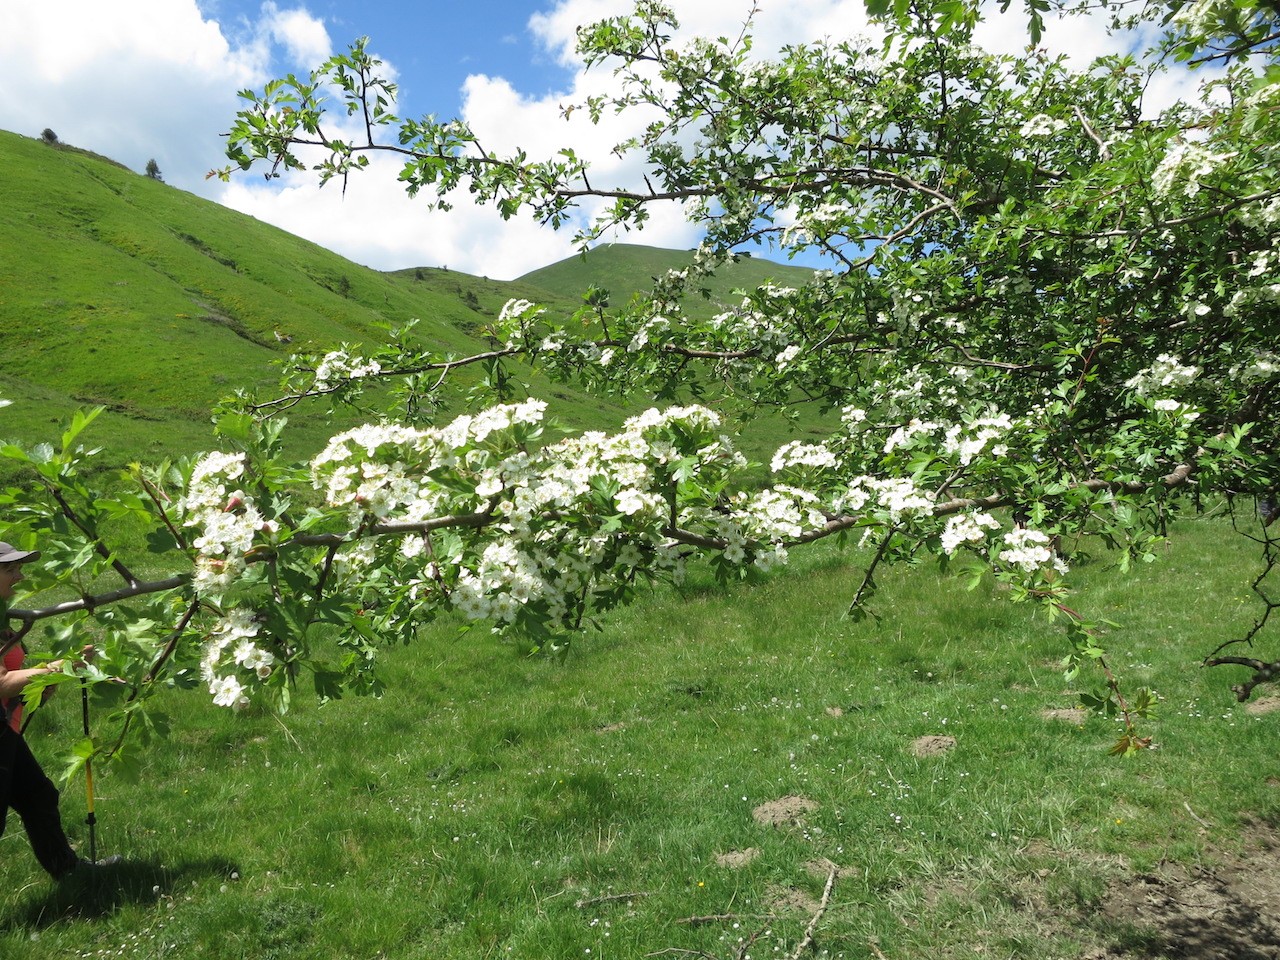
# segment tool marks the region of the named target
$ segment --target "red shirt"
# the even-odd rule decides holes
[[[12,671],[22,669],[25,657],[25,652],[20,642],[10,649],[3,657],[3,663],[6,670]],[[20,723],[23,706],[20,695],[4,702],[9,709],[9,715],[8,720],[9,724],[15,732],[20,732]]]

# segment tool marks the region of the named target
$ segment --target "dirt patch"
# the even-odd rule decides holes
[[[597,732],[601,734],[607,734],[621,731],[627,728],[626,722],[615,722],[603,725],[597,728]]]
[[[858,868],[838,865],[824,858],[819,860],[806,861],[803,865],[806,873],[811,877],[816,880],[825,882],[829,875],[834,870],[838,879],[858,876],[859,872]]]
[[[733,869],[739,869],[746,866],[759,857],[761,853],[760,849],[752,847],[747,849],[719,854],[714,858],[717,866]]]
[[[910,748],[911,753],[918,757],[927,757],[941,755],[953,749],[957,743],[956,738],[951,736],[935,735],[930,735],[917,738],[911,743]]]
[[[818,804],[810,799],[794,795],[767,802],[756,807],[753,811],[753,818],[757,824],[764,826],[785,827],[794,827],[802,825],[804,815],[818,809]]]
[[[844,711],[841,707],[833,706],[825,709],[826,714],[832,717],[837,718],[843,717]]]
[[[1046,709],[1041,712],[1040,716],[1045,719],[1070,723],[1074,725],[1082,725],[1088,719],[1088,712],[1081,708],[1058,708],[1056,709]]]
[[[767,888],[764,899],[765,904],[770,913],[784,914],[791,913],[803,913],[809,915],[816,913],[820,907],[820,902],[814,897],[802,889],[786,886],[774,885]]]
[[[1214,853],[1211,865],[1188,867],[1168,863],[1157,870],[1112,883],[1100,909],[1114,930],[1120,930],[1119,943],[1090,955],[1090,960],[1148,960],[1156,957],[1171,960],[1280,960],[1280,835],[1269,825],[1255,823],[1248,829],[1256,842],[1242,853]]]
[[[1265,696],[1251,702],[1245,707],[1245,711],[1249,714],[1254,715],[1261,715],[1280,710],[1280,696]]]

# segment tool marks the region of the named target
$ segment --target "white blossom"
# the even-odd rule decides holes
[[[801,441],[792,441],[779,448],[775,453],[771,462],[771,469],[775,474],[791,466],[801,466],[821,468],[833,468],[839,463],[836,455],[828,448],[820,444],[808,444]]]
[[[359,379],[377,375],[382,371],[379,361],[350,356],[343,350],[328,352],[317,365],[315,372],[314,390],[327,390],[337,381]]]
[[[1125,387],[1144,397],[1160,392],[1167,392],[1190,384],[1199,376],[1200,368],[1193,366],[1183,366],[1177,357],[1169,354],[1159,354],[1155,363],[1141,371],[1126,382]]]
[[[975,512],[956,514],[949,517],[940,538],[943,550],[948,556],[953,555],[958,547],[966,543],[980,543],[985,541],[986,537],[985,531],[998,529],[1000,525],[995,519],[985,512],[975,511]]]
[[[1000,552],[1000,558],[1002,562],[1028,573],[1033,573],[1049,566],[1061,573],[1067,572],[1067,566],[1056,554],[1052,546],[1052,539],[1041,531],[1028,528],[1015,528],[1004,535],[1004,544]]]
[[[236,677],[232,676],[215,677],[208,686],[215,705],[227,707],[241,708],[247,704],[247,698],[243,691],[243,686]]]
[[[1153,188],[1157,194],[1164,195],[1180,194],[1189,198],[1195,196],[1201,188],[1201,181],[1228,160],[1234,157],[1234,153],[1214,153],[1201,144],[1187,141],[1175,141],[1170,144],[1164,156],[1153,172],[1151,179]]]
[[[1051,117],[1045,114],[1037,114],[1025,122],[1019,130],[1020,135],[1027,138],[1052,136],[1068,128],[1068,122]]]

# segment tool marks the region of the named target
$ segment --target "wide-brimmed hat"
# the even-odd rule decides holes
[[[39,551],[24,551],[4,542],[0,542],[0,563],[20,563],[37,560],[41,555]]]

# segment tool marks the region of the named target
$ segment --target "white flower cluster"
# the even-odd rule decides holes
[[[662,334],[671,328],[670,320],[661,316],[649,318],[636,332],[627,346],[627,352],[637,352],[645,348],[655,334]]]
[[[1244,225],[1259,229],[1268,229],[1280,223],[1280,197],[1273,197],[1265,201],[1249,205],[1241,209],[1239,215],[1241,221]]]
[[[793,540],[802,534],[826,525],[827,517],[819,508],[818,498],[807,490],[781,484],[752,494],[741,493],[733,501],[731,514],[750,538],[758,540]]]
[[[863,409],[852,406],[848,406],[842,409],[841,414],[842,423],[848,431],[852,432],[856,427],[866,421],[866,413]]]
[[[766,284],[757,289],[758,294],[772,299],[767,313],[758,308],[752,298],[744,297],[737,309],[729,310],[713,316],[706,326],[710,335],[705,345],[708,349],[758,349],[761,356],[781,356],[781,362],[790,362],[800,353],[799,348],[793,342],[795,329],[789,321],[795,310],[788,301],[798,293],[794,288]]]
[[[1025,122],[1019,130],[1020,135],[1025,138],[1050,137],[1066,129],[1069,125],[1066,121],[1054,118],[1044,114],[1038,114]]]
[[[1170,145],[1161,161],[1152,173],[1152,187],[1158,195],[1181,195],[1192,198],[1201,190],[1201,181],[1224,163],[1234,157],[1234,153],[1216,154],[1197,142],[1178,141]]]
[[[929,421],[922,421],[914,417],[910,422],[896,429],[885,442],[884,453],[888,454],[899,447],[909,445],[913,437],[919,434],[931,433],[938,428],[939,424]]]
[[[663,433],[674,423],[696,434],[720,429],[719,417],[702,407],[662,410],[649,410],[627,421],[622,432],[612,437],[596,431],[551,445],[519,475],[511,475],[506,495],[496,509],[503,519],[493,529],[502,538],[486,548],[477,567],[461,572],[453,597],[454,607],[466,617],[511,623],[526,604],[542,602],[552,627],[562,626],[572,598],[612,577],[611,562],[626,571],[642,562],[641,543],[648,547],[654,567],[678,573],[683,561],[658,530],[667,519],[668,503],[656,487],[660,470],[683,456]],[[580,513],[586,499],[602,486],[614,488],[611,507],[628,520],[626,532],[611,534],[540,522],[550,515]],[[721,437],[698,451],[701,462],[740,466],[745,461]]]
[[[523,604],[536,597],[543,597],[553,593],[542,566],[535,557],[520,550],[514,542],[507,540],[493,543],[486,547],[475,571],[462,570],[453,594],[454,608],[470,619],[492,619],[505,623],[512,623]]]
[[[1167,398],[1154,401],[1153,408],[1158,411],[1171,413],[1180,416],[1183,420],[1193,421],[1199,418],[1199,412],[1175,399]]]
[[[1004,535],[1000,557],[1001,561],[1026,573],[1034,573],[1048,567],[1064,574],[1069,570],[1066,564],[1056,553],[1049,536],[1043,532],[1027,528],[1015,528]]]
[[[778,473],[790,467],[806,467],[822,469],[835,468],[839,462],[836,456],[827,446],[819,444],[808,444],[801,441],[794,441],[786,443],[776,451],[771,462],[772,473]]]
[[[199,530],[191,544],[196,554],[193,584],[197,593],[206,596],[218,596],[227,590],[244,569],[247,554],[253,547],[258,532],[275,533],[277,524],[263,516],[252,499],[234,482],[242,479],[245,468],[244,455],[213,452],[206,455],[195,465],[186,495],[178,502],[178,509],[184,515],[183,526]]]
[[[322,358],[315,371],[314,390],[326,390],[339,381],[358,379],[375,376],[381,372],[381,366],[378,361],[351,356],[343,351],[331,351]]]
[[[1169,354],[1160,354],[1151,366],[1141,371],[1125,383],[1125,387],[1144,397],[1149,397],[1156,393],[1165,393],[1190,384],[1199,376],[1200,368],[1193,366],[1183,366],[1177,357]]]
[[[233,609],[217,621],[210,632],[201,666],[201,677],[206,683],[216,705],[241,709],[249,704],[248,690],[234,670],[238,668],[258,680],[265,680],[271,675],[275,662],[274,655],[254,642],[259,632],[259,624],[253,611],[245,609]],[[227,652],[231,652],[230,663],[225,662]]]
[[[884,419],[925,420],[929,413],[967,407],[976,399],[981,387],[967,379],[958,378],[949,370],[945,376],[940,376],[938,371],[918,366],[912,366],[890,374],[877,385],[877,394],[881,415]]]
[[[943,448],[946,453],[956,455],[961,466],[966,466],[994,440],[998,439],[1010,431],[1013,425],[1007,414],[1001,413],[979,418],[965,425],[955,424],[947,430],[943,444]],[[1008,450],[1003,444],[997,444],[992,447],[993,455],[1002,457]]]
[[[350,507],[353,529],[366,517],[386,518],[394,514],[402,521],[415,522],[439,515],[456,494],[432,479],[434,471],[462,469],[475,481],[475,497],[488,498],[504,490],[506,468],[515,468],[527,458],[519,453],[509,464],[505,459],[492,462],[486,451],[472,449],[497,433],[503,433],[518,424],[539,424],[547,407],[544,401],[532,400],[518,404],[497,406],[473,415],[462,415],[442,429],[418,429],[396,424],[364,425],[333,437],[327,447],[311,462],[313,485],[324,490],[328,505]],[[466,510],[475,509],[474,500],[457,506]]]
[[[648,411],[630,419],[616,436],[593,431],[531,452],[512,442],[517,426],[540,422],[546,404],[534,400],[464,416],[439,429],[417,430],[395,425],[372,425],[339,435],[312,463],[313,481],[331,507],[351,509],[353,527],[370,516],[391,522],[415,522],[489,509],[493,520],[477,530],[469,546],[450,558],[428,556],[416,538],[402,548],[402,582],[418,595],[445,593],[462,616],[511,624],[536,605],[538,619],[553,629],[566,626],[572,605],[586,592],[608,582],[644,561],[678,576],[683,560],[661,531],[670,519],[669,491],[674,467],[695,459],[701,469],[712,472],[739,468],[746,463],[719,434],[720,418],[701,406]],[[686,518],[705,528],[706,516]]]
[[[926,491],[919,489],[910,478],[881,478],[861,476],[851,479],[843,493],[833,501],[832,510],[837,513],[857,513],[861,511],[879,509],[885,512],[890,523],[897,523],[908,517],[931,514],[935,504],[934,497]]]
[[[527,300],[514,298],[506,302],[500,312],[496,322],[496,327],[505,337],[505,348],[510,349],[518,349],[533,346],[526,341],[536,320],[545,313],[545,309]]]
[[[983,543],[986,539],[986,531],[999,529],[1000,523],[983,511],[968,512],[949,516],[940,538],[943,551],[950,557],[960,546],[967,543]]]
[[[807,529],[825,523],[826,518],[817,508],[817,498],[808,492],[790,487],[780,487],[751,494],[741,492],[734,497],[726,511],[701,519],[710,525],[709,533],[724,542],[723,557],[730,564],[741,565],[750,560],[758,569],[767,570],[788,560],[788,550],[782,541],[800,536]],[[685,516],[681,521],[688,522],[691,518]]]
[[[1264,350],[1257,353],[1251,362],[1246,365],[1233,367],[1230,372],[1232,377],[1249,381],[1270,379],[1280,374],[1280,354]]]

